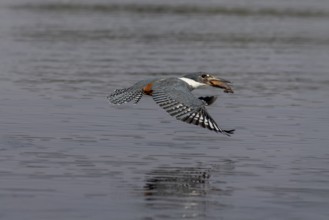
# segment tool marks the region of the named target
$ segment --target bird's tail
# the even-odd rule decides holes
[[[140,100],[142,98],[143,94],[142,90],[138,90],[133,88],[126,88],[124,89],[116,89],[113,93],[108,96],[107,97],[110,102],[114,104],[118,104],[118,105],[126,103],[133,101],[134,104],[137,104]]]

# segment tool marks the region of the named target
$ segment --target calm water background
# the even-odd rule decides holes
[[[328,219],[329,213],[329,54],[329,2],[325,0],[309,0],[191,1],[133,1],[79,1],[7,0],[0,3],[0,219],[80,219],[207,219]],[[236,128],[236,135],[228,137],[179,122],[169,116],[147,97],[138,105],[110,106],[105,97],[114,89],[128,86],[138,80],[156,76],[175,76],[200,70],[209,71],[234,82],[235,94],[226,94],[212,88],[194,92],[198,94],[219,94],[220,98],[214,105],[208,108],[211,115],[224,129]]]

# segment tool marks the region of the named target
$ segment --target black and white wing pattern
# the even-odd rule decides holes
[[[179,120],[184,121],[184,122],[201,126],[210,130],[228,135],[232,134],[235,130],[225,130],[221,129],[208,113],[205,107],[206,103],[201,99],[196,98],[191,92],[187,84],[183,81],[177,78],[168,78],[168,79],[156,81],[153,86],[153,97],[154,101],[158,104],[172,116]]]
[[[120,105],[121,104],[127,103],[133,101],[134,104],[137,104],[139,102],[143,95],[143,87],[147,85],[150,81],[151,80],[144,80],[139,82],[128,88],[121,89],[117,89],[111,94],[107,97],[111,103]]]

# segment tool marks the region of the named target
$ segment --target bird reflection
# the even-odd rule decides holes
[[[210,173],[210,169],[194,168],[185,168],[187,167],[178,168],[162,167],[157,170],[151,171],[144,187],[145,191],[145,196],[162,196],[179,195],[184,196],[193,195],[193,196],[205,194],[205,186],[209,183]]]
[[[154,211],[157,210],[157,217],[174,218],[174,217],[193,218],[207,215],[206,212],[207,203],[209,203],[209,198],[207,198],[207,193],[211,190],[209,182],[211,169],[188,167],[173,168],[167,167],[162,167],[152,171],[148,174],[144,188],[144,194],[146,201],[146,205]]]

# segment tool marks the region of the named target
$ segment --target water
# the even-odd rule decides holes
[[[329,152],[328,148],[329,94],[329,5],[327,1],[316,0],[312,1],[177,1],[74,1],[9,0],[0,2],[0,95],[0,219],[19,219],[174,219],[327,219],[329,214]],[[196,94],[220,94],[219,100],[208,108],[210,114],[225,129],[236,129],[236,135],[228,137],[179,122],[169,116],[147,96],[137,105],[110,106],[105,97],[116,88],[123,88],[141,79],[163,76],[176,76],[201,70],[212,72],[234,83],[235,94],[225,94],[215,89],[198,90]]]

